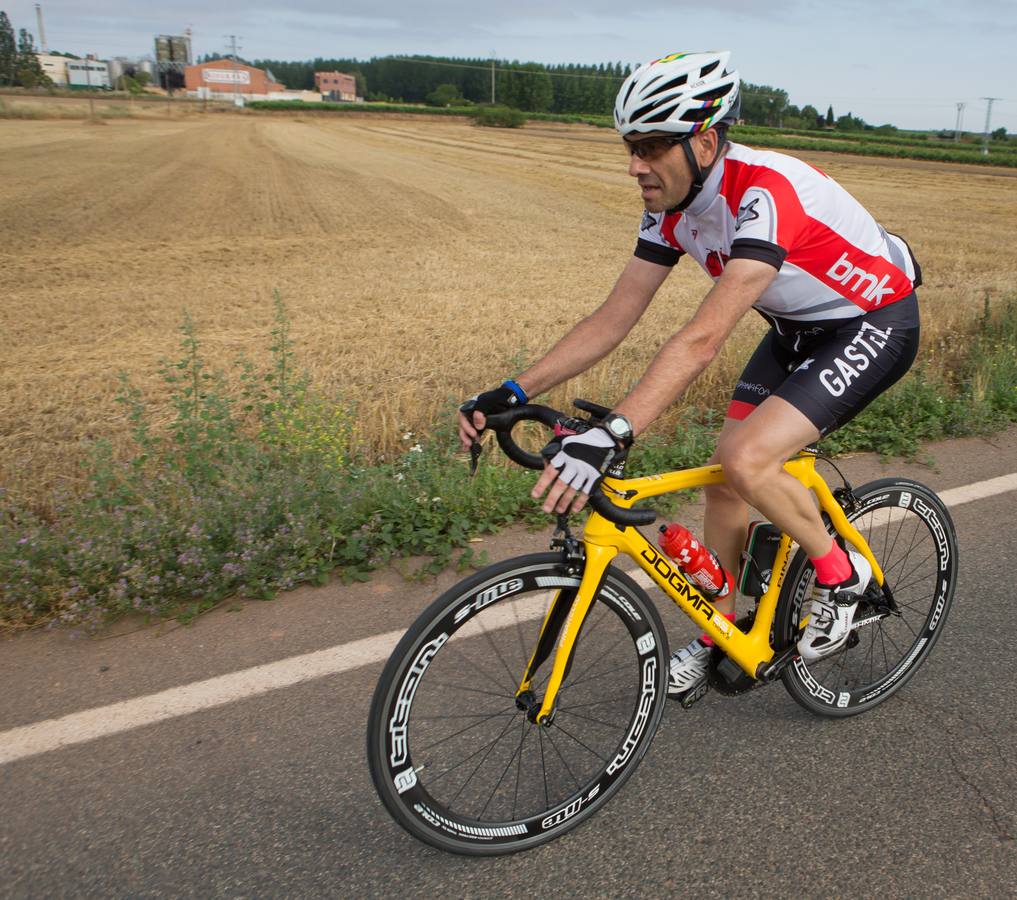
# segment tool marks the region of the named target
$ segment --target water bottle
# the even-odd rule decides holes
[[[701,589],[705,595],[711,598],[721,598],[730,593],[734,586],[734,578],[721,564],[713,552],[698,540],[684,527],[676,522],[660,528],[659,544],[666,554],[677,562],[679,567],[689,579]]]

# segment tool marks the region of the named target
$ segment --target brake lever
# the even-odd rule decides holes
[[[483,450],[482,446],[479,441],[475,440],[471,442],[470,451],[470,477],[474,477],[478,469],[479,459],[482,454]]]

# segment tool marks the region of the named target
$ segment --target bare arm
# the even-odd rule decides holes
[[[639,319],[670,272],[670,268],[633,257],[626,265],[609,295],[600,307],[572,328],[542,359],[516,378],[528,397],[532,398],[590,367],[610,353],[625,337]],[[459,435],[463,447],[468,449],[486,422],[483,413],[474,412],[471,419],[459,413]]]
[[[722,276],[708,293],[692,318],[664,344],[637,385],[615,409],[629,419],[636,434],[640,433],[679,397],[712,360],[737,323],[776,276],[776,270],[768,264],[753,260],[737,259],[728,261]],[[546,512],[580,511],[589,499],[559,479],[557,470],[548,464],[531,493],[535,499],[548,492],[542,507]]]
[[[636,434],[644,430],[669,406],[678,399],[713,359],[737,323],[770,284],[778,272],[771,265],[754,260],[736,259],[728,262],[721,277],[709,292],[692,318],[664,344],[637,385],[615,409],[629,419]]]
[[[540,360],[516,378],[529,397],[533,397],[588,369],[615,349],[635,325],[670,272],[670,268],[632,257],[625,267],[604,303],[574,327]]]

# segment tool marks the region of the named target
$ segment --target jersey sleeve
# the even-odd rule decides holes
[[[761,261],[780,269],[786,256],[794,247],[807,221],[799,198],[783,176],[773,173],[766,183],[749,185],[732,211],[735,216],[735,232],[732,240],[730,258],[743,258]]]
[[[640,226],[634,254],[637,258],[660,265],[672,267],[678,262],[683,253],[681,249],[675,247],[665,239],[662,232],[663,214],[653,214],[645,211]]]

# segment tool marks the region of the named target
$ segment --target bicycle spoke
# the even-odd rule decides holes
[[[619,725],[612,723],[606,722],[600,719],[586,715],[577,713],[572,710],[559,709],[558,714],[566,713],[569,715],[605,726],[620,731],[625,731],[625,726]]]
[[[548,740],[558,757],[578,789],[582,786],[579,781],[575,776],[562,754],[553,738],[552,732],[547,731],[547,736]]]
[[[424,753],[434,748],[479,726],[492,719],[511,714],[515,711],[511,708],[508,712],[500,712],[491,714],[485,719],[470,725],[427,746],[415,751],[418,753]]]
[[[495,740],[489,746],[487,751],[470,775],[451,799],[447,805],[451,808],[462,792],[486,761],[494,747],[508,731],[512,724],[511,720]]]
[[[558,722],[556,721],[553,726],[575,742],[586,749],[590,753],[595,756],[603,762],[607,762],[607,758],[603,757],[566,729]]]
[[[467,663],[476,671],[496,687],[499,688],[500,696],[514,696],[515,692],[515,688],[506,689],[504,684],[500,683],[489,673],[478,665],[473,659],[469,657],[458,647],[457,643],[449,642],[446,646],[449,650],[454,651],[456,655]]]
[[[517,755],[521,750],[526,732],[524,731],[518,746],[510,758],[487,800],[477,816],[478,820],[482,820],[485,812],[493,799]]]

